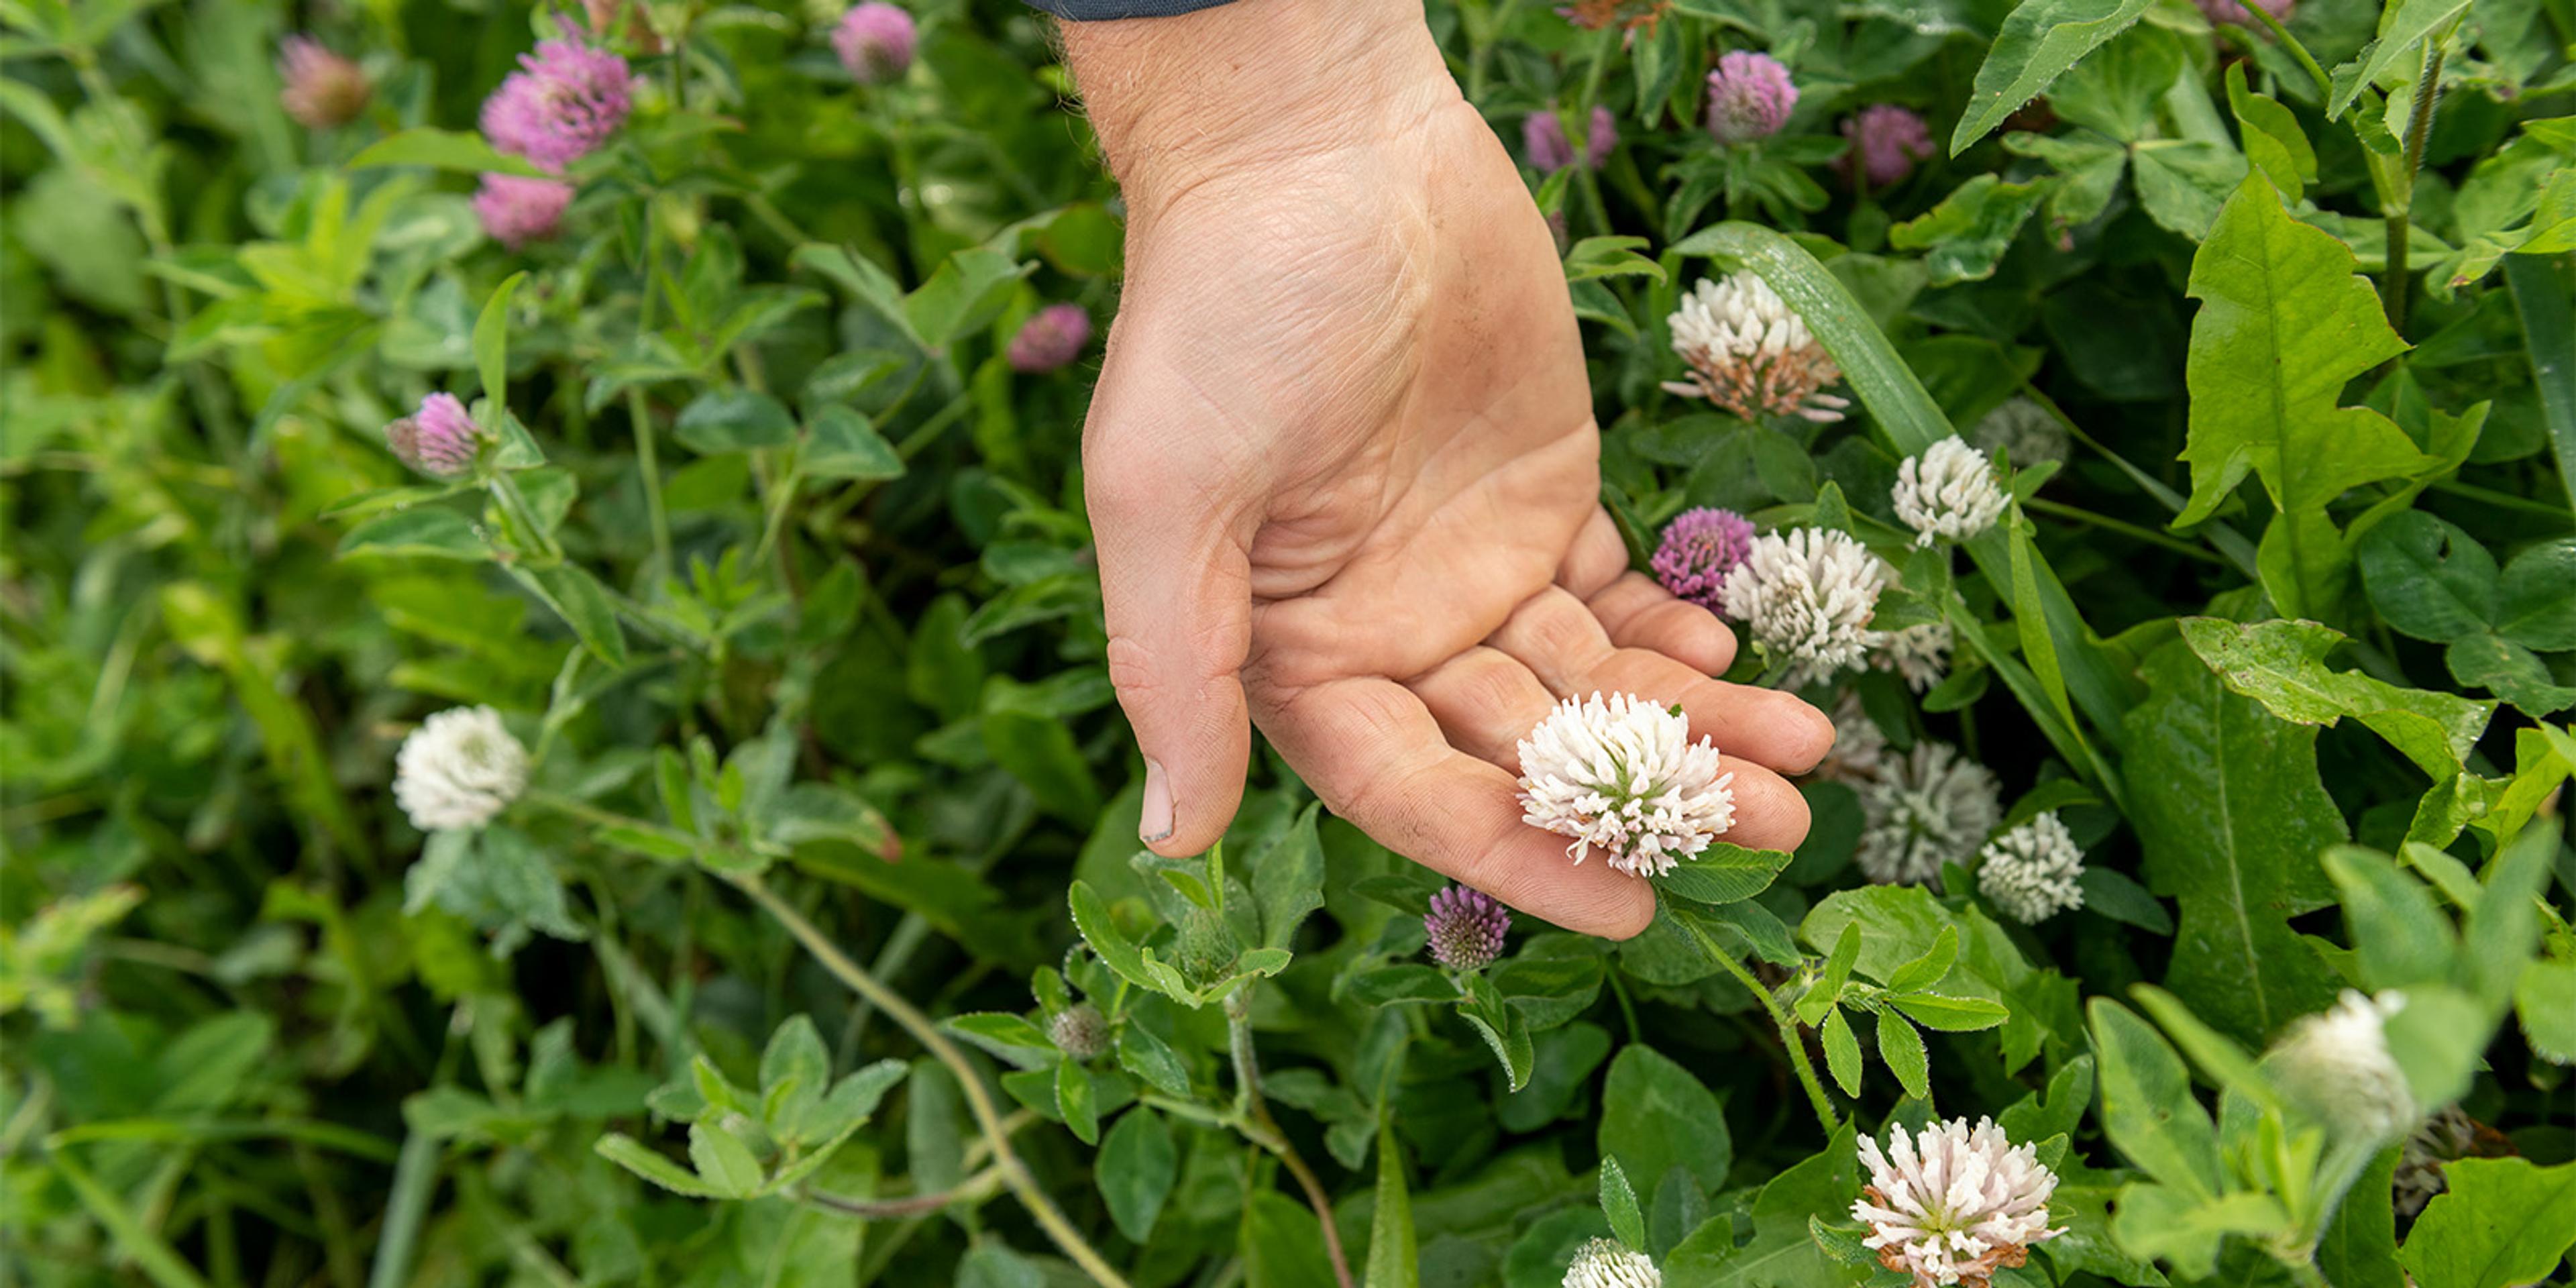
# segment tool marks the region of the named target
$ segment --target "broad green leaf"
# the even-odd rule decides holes
[[[1479,975],[1468,978],[1469,1000],[1460,1004],[1457,1010],[1486,1042],[1505,1072],[1507,1088],[1515,1093],[1527,1085],[1534,1067],[1535,1055],[1532,1034],[1521,1010],[1505,1002],[1489,977]]]
[[[2317,1266],[2337,1288],[2407,1288],[2397,1252],[2392,1178],[2402,1151],[2394,1147],[2382,1151],[2347,1193],[2317,1245]]]
[[[1568,282],[1613,276],[1646,276],[1661,284],[1665,279],[1665,271],[1659,263],[1638,253],[1638,249],[1651,244],[1647,238],[1627,236],[1594,236],[1576,242],[1565,257],[1564,268]]]
[[[758,1075],[766,1108],[764,1126],[773,1136],[790,1137],[807,1112],[822,1101],[830,1081],[830,1057],[812,1020],[802,1013],[778,1025],[763,1051]],[[793,1090],[777,1103],[768,1103],[780,1087],[792,1086]]]
[[[2364,586],[2373,607],[2394,631],[2416,638],[2445,643],[2486,633],[2499,614],[2501,575],[2493,556],[2473,538],[2445,520],[2418,510],[2391,516],[2357,541],[2355,551]]]
[[[2521,1030],[2532,1049],[2560,1065],[2576,1063],[2576,1007],[2569,1004],[2576,996],[2576,960],[2535,960],[2527,964],[2515,988],[2514,1003]]]
[[[1889,229],[1890,244],[1901,250],[1925,250],[1930,286],[1937,287],[1990,278],[2020,229],[2055,185],[2045,180],[2019,184],[2001,182],[1995,175],[1983,174],[1961,185],[1930,212]],[[2024,8],[2049,0],[2028,0]]]
[[[1949,908],[1921,887],[1873,885],[1837,892],[1818,902],[1801,924],[1799,936],[1812,946],[1836,942],[1854,926],[1860,931],[1855,973],[1880,982],[1934,946],[1944,929],[1955,929],[1960,943],[1960,958],[1940,984],[1944,994],[2005,1004],[2011,1014],[1998,1033],[2005,1070],[2020,1069],[2051,1041],[2066,1050],[2081,1049],[2082,1039],[2073,982],[2050,970],[2033,969],[2005,929],[1972,907]]]
[[[1717,905],[1748,899],[1767,888],[1792,857],[1785,851],[1748,849],[1721,841],[1713,843],[1700,854],[1682,859],[1657,881],[1664,893],[1698,903]]]
[[[834,402],[815,410],[808,424],[809,440],[797,463],[800,473],[819,479],[880,480],[900,477],[906,469],[894,448],[873,427],[865,416],[852,409]]]
[[[2565,355],[2576,350],[2576,272],[2576,256],[2563,254],[2507,256],[2503,271],[2524,331],[2524,350],[2541,406],[2561,485],[2572,506],[2576,506],[2576,363],[2566,360]]]
[[[1822,1151],[1778,1174],[1762,1187],[1750,1206],[1750,1237],[1739,1244],[1737,1222],[1724,1212],[1711,1217],[1670,1253],[1662,1268],[1666,1283],[1704,1288],[1781,1288],[1785,1286],[1853,1283],[1855,1274],[1820,1246],[1811,1232],[1811,1220],[1821,1218],[1827,1225],[1845,1224],[1860,1187],[1854,1126],[1847,1120]]]
[[[2169,992],[2142,983],[2131,990],[2134,997],[2162,1027],[2167,1035],[2217,1086],[2242,1096],[2264,1110],[2278,1110],[2280,1096],[2243,1047],[2209,1027]]]
[[[1927,992],[1891,994],[1886,1000],[1906,1016],[1927,1027],[1950,1032],[1977,1031],[2000,1026],[2010,1017],[2005,1005],[1982,998],[1956,997]]]
[[[1880,1058],[1909,1096],[1928,1101],[1931,1094],[1929,1080],[1928,1051],[1921,1033],[1904,1016],[1891,1011],[1882,1011],[1875,1016],[1876,1038]]]
[[[676,438],[698,452],[707,455],[781,447],[795,441],[795,422],[786,407],[770,395],[743,388],[717,388],[700,395],[679,413],[675,427]]]
[[[2340,119],[2362,90],[2376,83],[2386,71],[2400,66],[2412,69],[2422,57],[2423,42],[2469,8],[2470,0],[2391,0],[2379,14],[2378,35],[2355,61],[2335,69],[2333,94],[2328,105],[2328,119]]]
[[[605,588],[585,568],[565,563],[527,572],[522,579],[557,613],[590,653],[613,670],[622,670],[628,661],[627,645],[614,605]]]
[[[1419,1288],[1420,1270],[1416,1229],[1398,1134],[1391,1124],[1381,1121],[1377,1131],[1377,1174],[1372,1206],[1369,1247],[1364,1269],[1363,1288]]]
[[[2293,202],[2302,196],[2305,184],[2316,181],[2316,156],[2294,115],[2274,98],[2248,89],[2244,62],[2231,62],[2226,69],[2225,87],[2248,160]]]
[[[1457,1000],[1459,990],[1441,970],[1421,963],[1402,963],[1367,971],[1351,978],[1344,987],[1343,996],[1353,1002],[1371,1007],[1410,1002],[1448,1002]]]
[[[689,1153],[700,1180],[724,1197],[737,1198],[747,1197],[759,1191],[764,1175],[763,1169],[749,1147],[727,1127],[700,1121],[689,1129]]]
[[[2454,641],[2444,649],[2445,664],[2454,679],[2465,686],[2483,687],[2531,716],[2543,716],[2576,704],[2576,687],[2556,685],[2554,675],[2536,654],[2522,645],[2497,634],[2485,633]]]
[[[2406,873],[2389,857],[2362,847],[2338,846],[2325,853],[2323,864],[2337,888],[2344,911],[2345,937],[2353,943],[2363,972],[2361,984],[2370,990],[2403,989],[2448,977],[2458,947],[2454,930],[2423,881]]]
[[[2329,670],[2322,660],[2343,638],[2340,632],[2313,622],[2274,620],[2243,626],[2216,618],[2191,617],[2179,623],[2185,641],[2234,693],[2260,701],[2274,716],[2297,723],[2333,727],[2344,715],[2359,719],[2439,783],[2457,775],[2493,715],[2494,705],[2443,692],[2400,688],[2356,671]]]
[[[1862,1056],[1857,1039],[1843,1011],[1838,1006],[1830,1011],[1819,1035],[1829,1072],[1837,1086],[1848,1096],[1858,1096],[1861,1084]]]
[[[2543,1168],[2521,1158],[2463,1158],[2443,1166],[2447,1190],[2424,1209],[2400,1250],[2400,1259],[2417,1283],[2448,1288],[2496,1288],[2536,1282],[2549,1275],[2576,1238],[2576,1162]]]
[[[2329,605],[2307,603],[2326,589],[2325,574],[2344,563],[2341,539],[2322,516],[2326,506],[2355,485],[2412,473],[2427,461],[2397,424],[2371,409],[2336,405],[2347,381],[2406,348],[2382,315],[2380,302],[2344,245],[2330,234],[2290,218],[2268,178],[2249,174],[2224,206],[2194,260],[2187,294],[2203,302],[2193,326],[2185,370],[2191,405],[2183,460],[2191,466],[2192,496],[2175,526],[2188,527],[2209,518],[2250,470],[2289,524],[2285,564],[2300,572],[2296,583],[2265,582],[2285,614],[2323,612]],[[2300,549],[2323,542],[2334,547],[2323,552]]]
[[[2267,1239],[2287,1234],[2291,1221],[2278,1200],[2269,1194],[2242,1191],[2196,1200],[2169,1186],[2132,1183],[2120,1191],[2110,1229],[2123,1250],[2142,1258],[2167,1260],[2193,1281],[2207,1280],[2215,1270],[2220,1247],[2228,1238]]]
[[[1598,1183],[1599,1200],[1604,1214],[1614,1233],[1625,1246],[1633,1250],[1643,1250],[1647,1245],[1644,1218],[1636,1195],[1616,1157],[1605,1154],[1602,1160]]]
[[[1120,1067],[1157,1089],[1173,1096],[1186,1097],[1190,1094],[1188,1074],[1176,1053],[1158,1037],[1136,1022],[1130,1021],[1121,1028],[1118,1039],[1117,1054]]]
[[[504,280],[489,297],[475,324],[472,334],[472,350],[488,408],[487,415],[497,418],[506,406],[509,307],[516,291],[527,275],[523,270]],[[485,425],[487,433],[496,426]]]
[[[902,309],[906,320],[928,348],[937,351],[991,322],[1005,305],[1020,280],[1036,267],[1034,261],[1022,263],[1009,256],[983,248],[969,248],[952,254],[922,286],[904,298]]]
[[[1862,937],[1859,920],[1844,923],[1837,936],[1823,966],[1796,1005],[1797,1019],[1812,1027],[1834,1008],[1858,960],[1862,944]],[[1955,958],[1955,935],[1951,935],[1953,946]]]
[[[1261,946],[1287,950],[1299,924],[1311,913],[1323,906],[1324,862],[1317,826],[1321,804],[1308,804],[1295,823],[1250,858],[1250,881],[1259,915]]]
[[[1179,1152],[1169,1125],[1149,1107],[1137,1106],[1120,1117],[1103,1139],[1093,1178],[1119,1231],[1134,1243],[1145,1244],[1178,1177]]]
[[[2123,1156],[2169,1190],[2195,1201],[2213,1198],[2226,1187],[2216,1128],[2194,1096],[2185,1064],[2148,1023],[2112,999],[2096,997],[2088,1007],[2101,1092],[2101,1120],[2106,1135]]]
[[[2321,963],[2287,919],[2330,903],[2333,894],[2316,857],[2327,846],[2346,839],[2342,817],[2318,780],[2314,728],[2280,721],[2253,700],[2229,693],[2185,644],[2177,640],[2149,655],[2143,669],[2153,695],[2130,716],[2129,740],[2132,817],[2144,855],[2143,872],[2151,889],[2178,901],[2180,925],[2165,985],[2221,1031],[2258,1046],[2291,1018],[2325,1008],[2335,991]]]
[[[498,173],[531,178],[555,178],[524,159],[496,151],[480,134],[417,127],[377,140],[344,164],[347,169],[416,165],[467,173]]]
[[[1732,1141],[1720,1102],[1688,1068],[1643,1044],[1630,1044],[1614,1058],[1600,1100],[1602,1110],[1597,1143],[1602,1156],[1619,1158],[1624,1169],[1636,1175],[1660,1176],[1675,1165],[1686,1167],[1706,1192],[1722,1188],[1732,1159]]]
[[[2576,650],[2576,538],[2561,538],[2527,547],[2508,561],[2501,576],[2496,631],[2507,639],[2526,648],[2542,652]]]
[[[1908,992],[1929,988],[1947,975],[1958,958],[1959,938],[1956,927],[1944,926],[1932,946],[1920,956],[1900,966],[1886,978],[1886,987],[1893,992]],[[1836,955],[1841,956],[1841,946],[1838,942]],[[1845,938],[1850,939],[1851,931],[1846,930]],[[1855,941],[1853,947],[1856,958],[1857,946]]]
[[[361,523],[343,538],[337,551],[342,558],[356,555],[425,557],[479,562],[491,558],[490,546],[471,519],[450,508],[424,507],[386,513]]]
[[[1132,984],[1160,991],[1147,970],[1140,949],[1118,929],[1107,907],[1087,883],[1076,879],[1069,888],[1068,899],[1070,913],[1083,939],[1112,971]]]
[[[2133,143],[2130,156],[2131,173],[2141,205],[2158,224],[2184,237],[2199,241],[2206,237],[2229,196],[2246,178],[2249,163],[2243,154],[2222,143],[2201,139],[2149,139]]]
[[[598,1139],[593,1147],[598,1154],[665,1189],[692,1198],[712,1199],[726,1196],[670,1159],[622,1133],[611,1132]]]
[[[2005,20],[1976,75],[1971,95],[1950,138],[1949,153],[1955,157],[2026,103],[2044,93],[2056,78],[2106,41],[2132,25],[2150,6],[2150,0],[2022,0]]]

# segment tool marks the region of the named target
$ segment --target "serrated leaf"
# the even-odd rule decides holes
[[[2005,20],[1976,75],[1971,94],[1951,137],[1948,152],[1955,157],[2026,103],[2046,91],[2053,81],[2085,56],[2130,26],[2150,7],[2151,0],[2022,0]]]
[[[2359,719],[2438,782],[2457,776],[2493,714],[2494,705],[2448,693],[2400,688],[2356,671],[2335,672],[2321,661],[2344,638],[2340,632],[2313,622],[2278,620],[2242,625],[2215,618],[2183,618],[2179,629],[2192,650],[2237,694],[2258,700],[2275,716],[2297,723],[2332,727],[2345,715]]]
[[[1976,175],[1944,198],[1933,210],[1889,229],[1890,244],[1901,250],[1924,250],[1929,286],[1937,287],[1990,278],[2023,225],[2051,192],[2055,182],[2044,178],[2027,183],[2007,183],[1992,174]]]

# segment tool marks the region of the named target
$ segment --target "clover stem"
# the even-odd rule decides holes
[[[2409,124],[2404,141],[2404,187],[2397,205],[2385,213],[2385,305],[2391,329],[2402,337],[2407,312],[2410,281],[2411,203],[2414,180],[2421,166],[2444,61],[2441,33],[2427,38],[2425,55],[2410,110]]]
[[[1224,1002],[1229,1031],[1229,1045],[1237,1086],[1235,1125],[1246,1139],[1273,1154],[1294,1177],[1317,1216],[1328,1256],[1340,1288],[1353,1288],[1354,1282],[1339,1237],[1329,1196],[1317,1176],[1290,1143],[1271,1114],[1260,1090],[1260,1075],[1249,1022],[1251,982],[1247,982]]]
[[[657,445],[650,411],[640,384],[630,384],[625,392],[654,552],[654,584],[671,574],[674,567],[670,530],[661,485]],[[637,322],[638,338],[652,333],[655,324],[656,278],[661,248],[660,223],[648,194],[645,209],[645,231]]]
[[[1126,1288],[1127,1280],[1084,1239],[1038,1185],[1009,1142],[1008,1133],[978,1072],[925,1014],[846,955],[797,910],[770,890],[755,874],[741,874],[728,879],[779,922],[836,978],[896,1021],[955,1076],[972,1116],[992,1150],[993,1169],[1060,1250],[1103,1288]]]
[[[1688,916],[1674,911],[1670,919],[1683,928],[1709,957],[1735,977],[1744,988],[1760,1001],[1775,1023],[1794,1070],[1808,1094],[1811,1106],[1825,1135],[1831,1139],[1840,1128],[1839,1117],[1808,1056],[1797,1021],[1777,996]]]

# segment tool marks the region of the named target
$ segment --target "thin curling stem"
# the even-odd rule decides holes
[[[1237,1082],[1236,1124],[1246,1138],[1274,1155],[1293,1176],[1318,1216],[1325,1245],[1339,1288],[1353,1288],[1354,1282],[1339,1238],[1329,1196],[1318,1177],[1289,1142],[1268,1109],[1260,1087],[1260,1077],[1249,1025],[1249,983],[1225,1002],[1229,1031],[1229,1046]]]

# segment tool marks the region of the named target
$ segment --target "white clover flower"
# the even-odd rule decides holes
[[[2411,1130],[2420,1117],[2411,1089],[2388,1047],[2383,1024],[2407,1005],[2403,994],[2390,989],[2371,997],[2347,988],[2334,1008],[2298,1019],[2263,1061],[2286,1095],[2320,1121],[2371,1140],[2390,1141]]]
[[[2024,469],[2046,462],[2063,462],[2068,455],[2069,437],[2057,419],[2035,401],[2026,397],[2013,397],[1983,417],[1971,431],[1971,442],[1982,454],[2002,449],[2010,465]]]
[[[1838,367],[1813,338],[1803,320],[1758,275],[1740,271],[1718,281],[1702,278],[1667,319],[1674,349],[1690,367],[1690,379],[1662,385],[1668,392],[1706,399],[1748,420],[1764,412],[1795,415],[1819,423],[1841,420],[1849,400],[1819,392],[1842,378]]]
[[[2061,911],[2070,911],[2082,906],[2083,895],[2076,881],[2083,870],[2083,854],[2055,811],[2045,811],[1983,846],[1977,876],[1978,889],[2000,910],[2024,924],[2036,924]]]
[[[1886,565],[1849,535],[1829,529],[1801,528],[1756,538],[1745,558],[1729,575],[1719,594],[1725,615],[1745,623],[1762,646],[1793,663],[1783,682],[1792,689],[1865,663],[1873,637],[1868,625],[1886,581]]]
[[[1856,692],[1844,690],[1829,715],[1837,736],[1831,751],[1815,772],[1825,778],[1856,784],[1868,781],[1880,772],[1887,753],[1888,744],[1885,735],[1867,714]]]
[[[1661,1288],[1662,1276],[1649,1257],[1628,1249],[1613,1239],[1595,1238],[1580,1246],[1561,1283],[1561,1288]]]
[[[1954,434],[1902,462],[1892,498],[1896,515],[1917,532],[1916,546],[1927,547],[1942,538],[1963,542],[1990,528],[2008,503],[1989,460]]]
[[[1518,745],[1524,822],[1573,839],[1567,851],[1579,864],[1597,846],[1613,869],[1637,876],[1660,876],[1728,830],[1733,821],[1732,773],[1720,771],[1720,754],[1709,737],[1690,744],[1687,719],[1678,711],[1627,694],[1595,695],[1587,702],[1567,698]]]
[[[1952,629],[1946,622],[1934,621],[1914,625],[1890,632],[1872,632],[1869,661],[1874,669],[1899,673],[1913,692],[1922,693],[1946,677],[1953,643]]]
[[[415,827],[422,831],[480,828],[516,798],[525,787],[530,764],[525,749],[505,728],[498,713],[488,706],[457,707],[432,715],[405,739],[397,754],[394,796]]]
[[[1883,1153],[1872,1136],[1859,1140],[1858,1153],[1871,1178],[1850,1213],[1873,1229],[1863,1241],[1888,1269],[1912,1275],[1918,1288],[1957,1285],[1988,1288],[1995,1269],[2025,1265],[2028,1247],[2066,1232],[2048,1227],[2048,1204],[2059,1178],[2037,1160],[2031,1144],[2014,1145],[1993,1120],[1982,1117],[1973,1129],[1961,1118],[1929,1126],[1911,1137],[1903,1125],[1891,1126],[1889,1149]]]
[[[1944,862],[1965,862],[1980,846],[2001,817],[1998,782],[1990,771],[1944,743],[1919,742],[1906,755],[1886,761],[1878,775],[1858,788],[1866,823],[1855,857],[1869,879],[1882,884],[1937,884]]]

